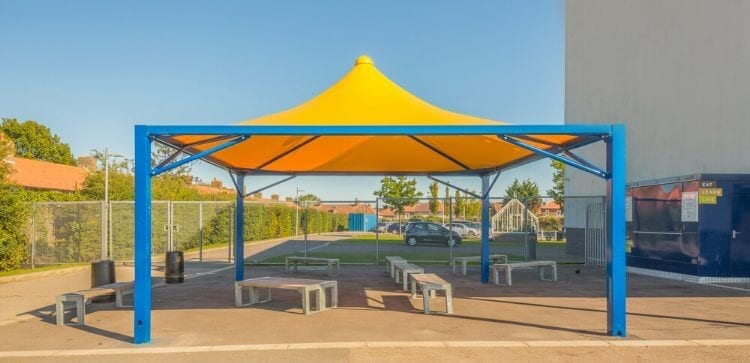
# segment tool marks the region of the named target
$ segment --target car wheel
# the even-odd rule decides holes
[[[446,243],[447,246],[450,247],[455,247],[456,245],[456,240],[452,237],[450,237]]]
[[[477,233],[473,231],[470,231],[469,234],[469,236],[474,237],[478,234]]]
[[[409,237],[406,242],[407,245],[410,246],[415,246],[417,243],[417,241],[415,237]]]

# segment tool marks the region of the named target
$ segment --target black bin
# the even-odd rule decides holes
[[[166,253],[165,274],[165,283],[182,283],[184,280],[184,256],[182,251],[170,251]]]
[[[103,260],[91,263],[91,286],[92,288],[104,285],[115,283],[116,279],[114,261],[110,260]],[[95,296],[89,300],[96,303],[103,302],[111,302],[115,300],[115,292]]]

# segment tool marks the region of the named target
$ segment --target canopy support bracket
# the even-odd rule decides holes
[[[454,185],[449,182],[441,180],[432,176],[433,175],[427,175],[427,178],[446,186],[463,192],[468,195],[472,196],[478,199],[482,199],[482,196],[466,189]]]
[[[180,160],[174,162],[170,164],[155,168],[151,172],[151,176],[156,176],[190,162],[196,160],[206,157],[214,153],[224,149],[228,148],[237,144],[249,138],[250,137],[246,135],[242,135],[222,144],[213,147],[206,150],[202,151]]]
[[[296,175],[292,175],[288,177],[281,180],[268,185],[250,192],[249,192],[243,195],[246,197],[261,192],[265,190],[283,183],[292,179],[296,178]]]
[[[541,149],[537,147],[527,144],[515,137],[500,134],[498,136],[501,140],[522,148],[547,157],[578,169],[604,179],[608,179],[608,173],[594,166],[588,162],[580,163],[578,156],[574,161],[556,154],[556,153]]]
[[[456,159],[439,149],[431,145],[417,137],[413,135],[408,135],[408,137],[446,159],[466,170],[471,170],[471,168]]]

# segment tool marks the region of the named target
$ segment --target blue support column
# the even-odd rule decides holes
[[[236,176],[237,186],[237,193],[235,211],[235,223],[234,240],[235,252],[234,256],[235,260],[235,281],[240,281],[244,280],[244,198],[245,192],[244,174],[241,173]]]
[[[607,222],[608,242],[606,247],[607,297],[607,330],[609,335],[624,337],[626,333],[626,293],[625,216],[626,160],[625,129],[624,125],[613,125],[611,137],[606,141],[607,157],[607,171],[610,177],[606,183]]]
[[[134,344],[148,343],[151,339],[151,256],[152,252],[151,233],[151,141],[148,135],[147,127],[143,125],[136,125],[135,130],[135,200],[134,204],[135,224],[135,248],[134,313]]]
[[[481,178],[482,182],[481,221],[481,283],[489,283],[489,266],[490,244],[489,240],[490,226],[490,202],[489,198],[490,190],[490,175],[483,175]]]

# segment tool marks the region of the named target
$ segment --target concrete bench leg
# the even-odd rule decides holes
[[[326,304],[326,298],[325,289],[321,287],[313,291],[316,295],[317,312],[318,311],[323,311],[327,309]]]
[[[304,288],[303,291],[302,303],[303,309],[303,314],[305,315],[309,315],[310,313],[310,291],[306,288]]]
[[[462,264],[462,275],[466,276],[467,274],[467,266],[468,262],[467,261],[463,261]]]
[[[491,269],[492,273],[492,283],[496,285],[499,285],[499,273],[497,268],[494,267]]]
[[[423,289],[423,306],[424,314],[429,314],[430,312],[429,300],[430,294],[430,289]]]
[[[241,286],[236,283],[235,284],[235,306],[240,307],[238,306],[242,306],[243,302],[242,301],[242,286]]]
[[[338,291],[337,284],[335,284],[330,287],[331,291],[331,307],[338,307]]]
[[[512,285],[512,269],[509,265],[506,269],[506,281],[509,287],[510,286]]]
[[[85,305],[84,296],[80,294],[65,294],[57,296],[56,301],[56,325],[65,325],[65,302],[74,302],[76,311],[77,325],[85,325]]]
[[[452,292],[452,286],[448,286],[445,288],[446,298],[446,310],[447,314],[453,314]]]
[[[409,275],[406,271],[402,271],[403,285],[403,289],[405,292],[408,288],[407,285],[408,281],[408,277]]]

